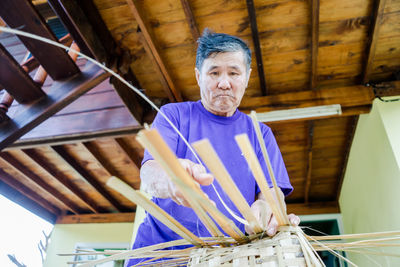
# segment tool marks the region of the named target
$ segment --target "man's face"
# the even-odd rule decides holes
[[[250,75],[251,69],[247,72],[246,69],[245,57],[242,51],[235,52],[212,53],[208,58],[204,60],[201,70],[195,69],[196,77],[200,90],[202,104],[207,110],[216,115],[223,116],[232,116],[239,105],[246,89]]]

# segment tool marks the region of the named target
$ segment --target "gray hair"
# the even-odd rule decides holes
[[[200,70],[205,59],[207,59],[211,54],[216,53],[231,52],[242,51],[244,55],[247,71],[249,71],[251,64],[251,53],[250,49],[246,43],[241,39],[235,36],[230,35],[222,33],[215,33],[206,28],[203,33],[201,37],[197,41],[198,45],[196,57],[196,68]]]

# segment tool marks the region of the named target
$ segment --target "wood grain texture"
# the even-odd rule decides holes
[[[9,145],[20,137],[39,124],[74,100],[109,76],[99,69],[99,67],[92,65],[87,69],[66,83],[60,82],[53,83],[53,88],[50,93],[39,101],[32,104],[31,108],[27,108],[12,120],[1,126],[0,133],[0,149],[2,149]]]
[[[0,83],[14,99],[21,103],[27,103],[32,102],[44,96],[45,94],[41,89],[18,63],[5,48],[4,46],[0,44],[0,66],[1,70],[0,75]]]
[[[6,0],[0,2],[0,15],[8,25],[13,28],[17,28],[24,27],[23,30],[49,39],[57,42],[57,39],[43,19],[37,12],[33,5],[29,1],[19,0]],[[79,73],[80,70],[68,55],[65,50],[46,43],[25,37],[20,36],[18,37],[46,70],[54,80],[58,80],[71,77],[75,74]],[[22,16],[19,14],[26,14]]]

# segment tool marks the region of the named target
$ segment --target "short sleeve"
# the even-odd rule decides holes
[[[275,177],[278,187],[280,187],[285,196],[289,195],[293,190],[293,188],[290,182],[288,174],[279,148],[271,129],[267,126],[261,123],[260,125],[267,151]],[[269,186],[272,187],[272,182],[268,172],[264,157],[260,148],[257,155],[264,171],[266,175]],[[257,185],[256,191],[257,195],[260,191],[260,190]]]
[[[177,148],[178,139],[178,135],[170,124],[165,117],[166,117],[179,129],[179,115],[178,110],[170,104],[166,104],[160,108],[161,112],[158,112],[152,124],[151,128],[157,129],[161,136],[171,149],[171,150],[175,152]],[[147,161],[153,159],[152,155],[145,149],[144,153],[144,157],[142,161],[142,165]],[[162,112],[166,116],[164,117],[161,113]]]

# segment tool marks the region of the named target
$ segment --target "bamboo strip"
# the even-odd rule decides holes
[[[248,138],[247,134],[235,135],[235,139],[247,161],[247,162],[264,197],[271,208],[272,212],[275,216],[279,226],[286,224],[282,216],[284,211],[280,210],[279,205],[278,207],[276,201],[273,197],[273,194],[270,189],[265,177],[262,169],[250,142]]]
[[[159,244],[131,250],[117,254],[107,257],[107,258],[91,261],[81,265],[78,267],[92,267],[99,264],[108,262],[116,260],[127,259],[136,255],[141,255],[146,252],[149,251],[157,250],[166,248],[174,246],[186,245],[191,244],[186,240],[182,239],[180,240],[176,240]]]
[[[400,231],[387,231],[385,232],[366,233],[354,234],[337,235],[321,236],[306,236],[308,240],[327,240],[346,239],[358,239],[363,238],[382,237],[388,237],[386,236],[392,237],[395,235],[399,235],[400,237]]]
[[[116,177],[112,177],[107,181],[107,185],[115,190],[124,196],[131,201],[141,206],[148,212],[180,236],[192,244],[196,246],[204,245],[204,242],[192,233],[167,213],[147,198],[140,192],[133,189],[128,185]]]
[[[268,172],[270,176],[273,186],[273,188],[281,210],[283,211],[282,215],[285,222],[285,224],[290,225],[287,215],[285,211],[285,206],[284,201],[281,197],[280,193],[278,191],[279,187],[277,185],[275,177],[269,157],[269,156],[266,150],[266,145],[262,136],[262,135],[256,115],[256,111],[251,111],[250,116],[252,120],[259,143],[267,166]]]
[[[137,134],[136,138],[152,155],[166,172],[175,184],[180,187],[178,180],[182,181],[195,191],[197,187],[190,175],[185,171],[174,154],[155,129],[148,130],[142,130]],[[191,195],[186,193],[183,188],[182,193],[193,209],[194,211],[209,231],[212,236],[223,236],[222,232],[218,228],[201,206],[198,201],[194,200]]]
[[[260,226],[257,220],[254,216],[247,202],[234,182],[223,164],[208,140],[207,139],[203,139],[192,144],[193,147],[213,174],[232,201],[236,206],[243,216],[248,222],[252,228],[256,233],[262,232],[263,230]]]

